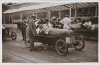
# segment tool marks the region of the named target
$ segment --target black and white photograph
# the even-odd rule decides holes
[[[45,2],[20,2],[22,3],[16,2],[8,2],[2,3],[2,63],[97,63],[99,62],[98,51],[98,38],[99,24],[98,26],[99,20],[99,2],[74,2],[76,1],[70,2],[47,2],[43,1]]]

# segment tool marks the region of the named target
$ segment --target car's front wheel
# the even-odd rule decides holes
[[[68,45],[64,40],[60,39],[58,40],[57,41],[55,45],[56,50],[59,55],[64,56],[68,54]]]

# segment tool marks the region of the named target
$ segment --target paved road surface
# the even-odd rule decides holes
[[[98,42],[96,41],[92,41],[90,40],[86,41],[86,45],[84,49],[80,52],[81,51],[76,51],[75,49],[71,48],[70,47],[69,52],[67,56],[59,56],[56,52],[54,48],[51,48],[45,49],[41,51],[35,51],[31,52],[30,53],[29,48],[26,48],[23,41],[22,42],[21,38],[22,40],[21,35],[20,33],[16,33],[18,34],[18,38],[16,40],[12,40],[9,38],[8,38],[4,41],[3,42],[3,62],[6,63],[66,63],[79,62],[77,63],[86,62],[98,62]],[[40,43],[36,42],[35,45],[36,47],[40,45]]]

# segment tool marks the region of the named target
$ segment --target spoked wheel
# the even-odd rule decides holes
[[[11,37],[14,41],[17,37],[17,34],[14,32],[11,33]]]
[[[68,51],[68,45],[64,40],[60,39],[56,42],[55,46],[56,50],[59,55],[63,56],[67,55]]]
[[[8,36],[9,36],[9,30],[7,28],[4,33]]]
[[[76,37],[75,42],[74,40],[74,45],[73,45],[75,48],[75,50],[80,51],[85,47],[85,41],[83,37]]]

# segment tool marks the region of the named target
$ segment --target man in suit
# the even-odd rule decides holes
[[[30,43],[30,51],[31,51],[35,50],[34,45],[34,39],[36,34],[36,30],[35,19],[36,19],[34,15],[30,16],[33,18],[29,21],[29,31]]]

